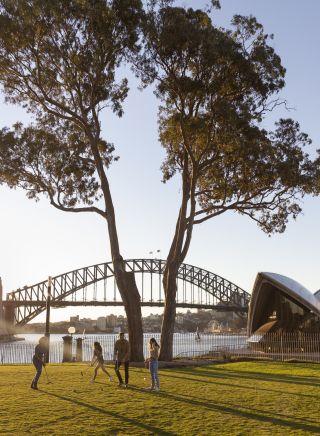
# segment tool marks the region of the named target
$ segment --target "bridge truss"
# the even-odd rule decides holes
[[[53,277],[51,288],[51,307],[80,306],[119,306],[123,305],[115,282],[112,261],[81,268]],[[247,312],[250,295],[238,286],[224,278],[206,270],[187,264],[182,264],[179,269],[178,278],[177,307],[214,309],[224,311],[232,311],[240,313]],[[162,276],[166,261],[159,259],[133,259],[125,261],[127,271],[134,272],[141,299],[141,306],[155,306],[160,307],[164,305],[164,294],[162,284]],[[48,281],[46,280],[31,286],[27,286],[7,294],[7,299],[3,303],[6,312],[10,314],[14,324],[23,326],[46,309],[48,290]]]

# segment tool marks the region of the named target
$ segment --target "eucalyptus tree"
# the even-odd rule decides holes
[[[177,277],[179,267],[187,255],[195,226],[227,212],[235,212],[254,220],[266,234],[284,231],[289,218],[296,218],[301,211],[300,200],[304,193],[314,193],[316,164],[302,148],[311,142],[307,135],[301,132],[299,124],[291,119],[279,119],[271,131],[265,128],[267,115],[282,103],[278,94],[285,84],[285,69],[270,43],[270,38],[254,17],[233,16],[231,29],[227,30],[214,25],[207,11],[173,7],[170,2],[162,1],[162,8],[158,2],[153,2],[146,16],[144,31],[144,50],[135,64],[135,71],[141,77],[144,87],[155,82],[155,93],[161,102],[159,112],[159,139],[167,154],[162,165],[164,183],[179,174],[181,182],[181,199],[173,237],[164,272],[163,283],[165,295],[165,306],[161,337],[161,360],[171,360],[176,306]],[[213,6],[219,7],[219,2],[213,2]]]
[[[128,321],[129,338],[131,343],[131,359],[143,360],[143,340],[140,299],[133,272],[126,272],[119,244],[115,213],[107,171],[112,162],[118,158],[114,156],[114,146],[102,137],[100,120],[103,109],[107,107],[120,117],[123,113],[122,105],[128,93],[128,79],[117,80],[116,70],[127,55],[138,51],[138,30],[142,6],[139,0],[0,0],[0,81],[7,102],[25,107],[34,120],[26,128],[19,122],[10,129],[2,128],[0,135],[0,181],[11,187],[24,189],[30,199],[38,199],[43,195],[48,198],[52,206],[62,211],[76,213],[96,213],[106,221],[116,282],[123,301]]]

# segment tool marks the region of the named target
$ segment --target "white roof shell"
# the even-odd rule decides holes
[[[268,272],[262,272],[258,273],[257,280],[260,275],[262,279],[263,278],[268,280],[278,287],[284,292],[293,297],[301,303],[309,308],[316,313],[318,312],[320,316],[320,302],[318,298],[312,292],[308,290],[302,285],[296,281],[288,277],[279,274]]]
[[[320,317],[320,289],[315,295],[299,283],[291,278],[276,273],[268,272],[258,272],[254,285],[249,309],[248,322],[248,328],[249,334],[251,334],[252,324],[255,312],[256,311],[260,292],[263,292],[263,285],[268,282],[280,291],[288,295],[291,299],[295,300],[305,307]]]

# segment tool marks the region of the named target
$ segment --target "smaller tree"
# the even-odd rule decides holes
[[[118,81],[116,75],[117,69],[128,53],[138,51],[138,29],[142,11],[140,0],[18,0],[0,0],[0,82],[8,102],[24,106],[34,117],[33,124],[25,128],[19,123],[10,130],[4,128],[0,133],[0,182],[13,188],[19,187],[25,190],[29,198],[39,199],[42,194],[47,197],[52,205],[60,210],[73,213],[94,212],[106,220],[115,278],[123,301],[127,317],[132,360],[143,360],[143,337],[140,298],[133,273],[126,271],[119,244],[115,213],[107,171],[113,160],[114,147],[102,137],[100,121],[101,113],[106,106],[119,116],[123,113],[122,104],[128,93],[128,83],[126,79]]]
[[[227,212],[235,212],[253,219],[265,233],[283,232],[290,217],[296,218],[301,211],[299,200],[304,194],[314,192],[316,163],[311,160],[302,148],[311,142],[307,135],[300,132],[299,124],[290,119],[280,119],[272,132],[262,127],[265,116],[281,103],[276,94],[284,87],[285,70],[279,57],[268,43],[269,38],[255,18],[238,16],[233,17],[233,30],[226,30],[215,27],[205,11],[164,6],[159,9],[151,7],[145,21],[145,50],[134,68],[145,86],[156,81],[156,94],[161,101],[159,116],[160,142],[167,152],[162,168],[165,183],[178,173],[181,178],[181,201],[175,229],[164,272],[163,285],[166,298],[161,338],[161,360],[171,360],[176,306],[177,277],[179,267],[188,253],[194,226]]]

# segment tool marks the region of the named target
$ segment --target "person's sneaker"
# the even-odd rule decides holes
[[[112,376],[109,376],[109,381],[112,382],[113,380]]]
[[[124,384],[119,382],[118,387],[123,387],[124,385]]]
[[[154,390],[154,386],[151,386],[146,389],[151,391]]]
[[[128,384],[124,384],[123,386],[124,388],[128,388]]]
[[[96,380],[92,379],[91,378],[90,383],[94,383],[95,381]]]
[[[158,392],[160,391],[160,388],[159,387],[155,387],[155,391]]]
[[[37,390],[38,390],[38,387],[37,386],[32,384],[31,387],[32,389]]]

